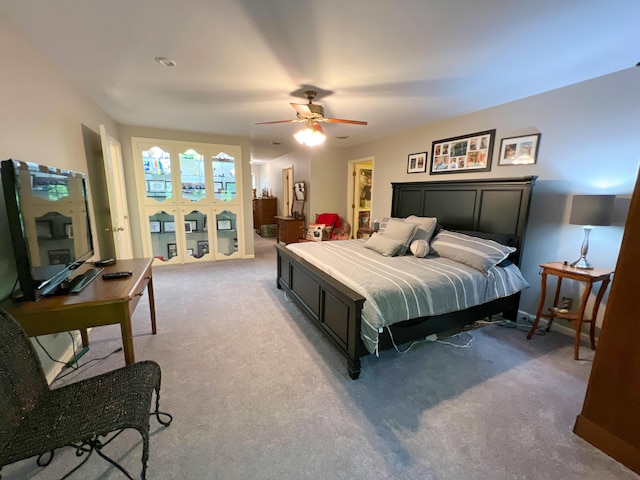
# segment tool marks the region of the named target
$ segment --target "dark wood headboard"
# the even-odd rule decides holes
[[[392,217],[404,218],[410,215],[436,217],[443,228],[450,230],[467,231],[513,235],[519,238],[518,252],[522,251],[533,186],[537,176],[494,179],[454,180],[441,181],[392,183],[393,192],[391,213]]]

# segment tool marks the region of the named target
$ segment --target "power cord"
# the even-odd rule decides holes
[[[122,346],[118,348],[106,355],[102,357],[91,359],[82,364],[80,364],[75,367],[71,367],[70,366],[71,370],[62,375],[62,372],[55,377],[51,384],[62,379],[78,370],[79,369],[93,362],[100,361],[104,360],[110,357],[110,356],[123,350]]]

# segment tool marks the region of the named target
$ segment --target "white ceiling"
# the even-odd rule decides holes
[[[369,126],[325,124],[329,146],[348,146],[632,67],[640,58],[639,0],[156,0],[0,0],[0,14],[16,27],[73,82],[119,123],[252,137],[252,158],[260,160],[285,153],[299,124],[254,125],[258,122],[296,118],[289,102],[304,103],[302,92],[310,85],[321,92],[315,102],[324,105],[326,116],[369,121]],[[174,68],[162,67],[153,60],[160,55],[176,61]],[[271,141],[282,142],[282,147],[272,148]]]

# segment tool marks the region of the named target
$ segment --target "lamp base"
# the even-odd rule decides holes
[[[571,267],[581,269],[594,269],[594,268],[587,260],[585,256],[581,256],[578,260],[570,264]]]

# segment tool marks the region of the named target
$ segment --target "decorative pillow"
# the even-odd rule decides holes
[[[506,246],[493,241],[470,236],[459,233],[446,230],[441,230],[434,238],[430,246],[432,251],[439,256],[465,264],[474,268],[486,274],[493,267],[507,258],[509,254],[515,251],[515,248]]]
[[[412,252],[414,251],[413,244],[420,240],[426,240],[427,244],[427,251],[421,258],[425,256],[430,252],[428,247],[437,225],[437,218],[433,217],[420,217],[412,215],[405,219],[405,223],[413,223],[419,225],[414,235],[410,248]],[[416,247],[416,250],[423,252],[421,247]]]
[[[414,223],[407,223],[400,219],[390,218],[384,231],[385,232],[380,234],[401,241],[404,246],[403,250],[397,253],[397,255],[404,255],[409,247],[418,225]]]
[[[407,250],[405,244],[400,240],[374,232],[365,243],[364,247],[372,250],[384,256],[392,257],[398,255],[398,252]]]
[[[410,247],[410,250],[413,255],[418,258],[422,258],[426,257],[429,253],[430,249],[429,243],[424,239],[412,240]]]

